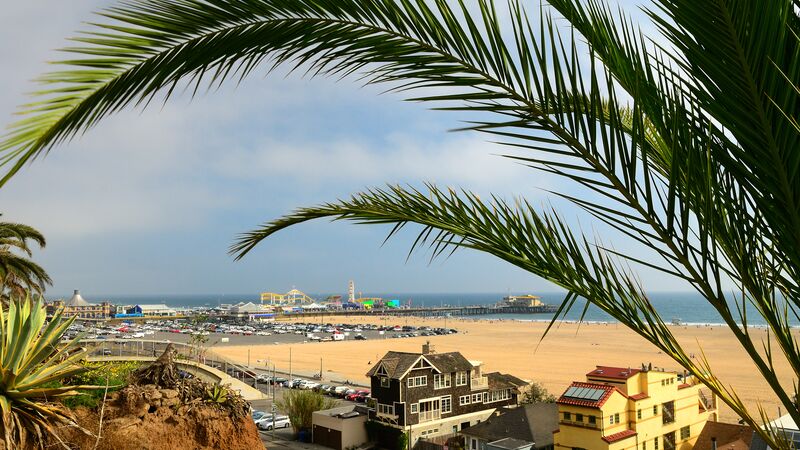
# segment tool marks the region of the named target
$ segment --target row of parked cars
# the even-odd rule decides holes
[[[273,377],[262,373],[255,378],[260,383],[282,386],[286,388],[295,389],[313,390],[322,394],[357,402],[366,402],[370,397],[370,390],[355,389],[348,386],[338,385],[322,384],[314,381],[297,378],[290,380],[286,378],[277,376]]]
[[[273,415],[274,414],[256,410],[252,410],[251,416],[259,430],[264,430],[268,431],[273,429],[288,428],[291,424],[288,416],[276,414],[273,419]]]

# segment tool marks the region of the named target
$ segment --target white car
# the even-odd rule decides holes
[[[255,422],[259,430],[272,430],[274,423],[274,428],[278,429],[283,428],[287,428],[291,426],[291,423],[288,416],[276,415],[273,422],[272,414],[267,414]]]

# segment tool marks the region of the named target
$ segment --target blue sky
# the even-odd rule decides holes
[[[362,88],[352,80],[304,79],[297,75],[264,77],[261,72],[234,89],[232,85],[193,100],[181,95],[165,106],[121,113],[21,172],[0,194],[4,219],[28,223],[46,233],[48,246],[34,256],[54,277],[53,295],[79,288],[89,294],[175,294],[285,291],[294,286],[309,292],[345,292],[348,279],[354,279],[363,292],[537,292],[556,290],[551,284],[488,256],[462,250],[447,261],[429,263],[424,253],[405,261],[413,233],[380,245],[388,229],[318,221],[276,235],[238,263],[225,253],[236,234],[297,207],[333,200],[366,187],[397,182],[418,185],[425,180],[509,197],[522,195],[535,203],[547,201],[546,189],[564,189],[564,182],[518,166],[493,154],[503,151],[476,134],[446,132],[468,116],[426,110],[425,105],[403,102],[398,95],[379,95],[381,88]],[[0,73],[0,123],[11,123],[14,110],[34,86],[29,81],[48,68],[44,62],[59,57],[54,50],[108,1],[60,2],[13,2],[0,17],[0,56],[7,66]],[[652,272],[640,271],[646,288],[655,291],[677,291],[674,281]],[[578,213],[558,204],[568,218]]]

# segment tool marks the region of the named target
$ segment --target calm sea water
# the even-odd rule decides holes
[[[650,301],[666,322],[678,319],[687,324],[721,324],[722,320],[718,314],[702,297],[695,293],[655,293],[650,295]],[[118,295],[101,296],[88,299],[94,301],[107,300],[119,304],[142,304],[163,303],[175,307],[187,307],[216,306],[220,304],[247,301],[258,303],[259,294],[167,295],[130,296]],[[404,304],[410,301],[413,306],[457,306],[494,304],[509,293],[462,293],[442,294],[420,293],[406,294],[388,293],[368,294],[387,299],[398,299]],[[552,319],[552,314],[498,314],[500,315],[472,316],[476,318],[487,319],[527,320],[546,321]],[[584,321],[599,322],[614,322],[615,320],[591,304],[584,317]],[[541,296],[544,302],[557,305],[564,299],[564,293],[535,293]],[[567,315],[565,320],[579,320],[584,304],[579,300]],[[766,325],[751,307],[748,311],[748,320],[751,325]],[[323,299],[330,294],[308,294],[315,298]],[[790,322],[795,326],[800,326],[800,322],[793,317]]]

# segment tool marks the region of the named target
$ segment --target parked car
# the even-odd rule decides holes
[[[291,423],[288,416],[280,415],[276,415],[273,421],[272,414],[267,414],[261,419],[255,422],[259,430],[273,430],[273,424],[275,429],[286,428],[290,427]]]
[[[262,411],[256,410],[251,411],[251,416],[255,422],[257,422],[267,416],[268,414]]]
[[[345,399],[349,396],[356,393],[357,391],[354,389],[348,389],[339,394],[339,397]]]
[[[368,399],[372,398],[371,397],[371,393],[368,391],[361,391],[361,393],[356,396],[355,401],[361,403],[366,403]]]
[[[338,386],[336,387],[335,387],[331,394],[332,395],[338,397],[343,397],[345,394],[350,388],[345,386]]]
[[[361,334],[358,334],[354,336],[354,340],[367,340],[366,336],[365,336]]]
[[[357,397],[360,395],[370,393],[367,391],[362,390],[358,390],[351,393],[345,395],[345,400],[352,401],[356,401]]]

